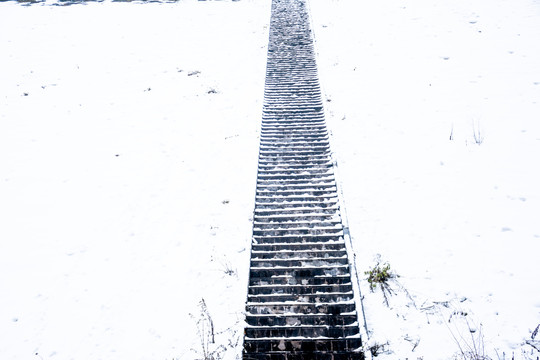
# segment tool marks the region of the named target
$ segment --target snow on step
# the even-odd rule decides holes
[[[326,250],[322,249],[321,250],[313,249],[311,250],[299,250],[293,251],[289,250],[269,251],[262,251],[252,250],[252,259],[305,259],[314,257],[326,259],[327,258],[334,258],[347,257],[345,250],[339,249]]]

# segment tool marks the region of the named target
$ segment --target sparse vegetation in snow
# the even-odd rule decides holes
[[[389,295],[393,294],[394,292],[390,285],[390,280],[394,279],[398,277],[391,269],[390,264],[386,263],[382,267],[379,260],[376,264],[371,270],[365,271],[365,275],[367,275],[367,280],[370,285],[370,288],[372,292],[378,287],[380,288],[383,294],[385,303],[388,307],[389,301],[388,299]]]

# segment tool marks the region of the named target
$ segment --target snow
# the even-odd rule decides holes
[[[524,344],[540,321],[540,289],[537,285],[540,228],[538,218],[540,211],[540,172],[535,163],[540,151],[539,99],[540,49],[536,44],[540,36],[540,3],[531,1],[387,1],[383,2],[336,0],[331,7],[321,0],[311,0],[310,4],[317,44],[319,71],[326,99],[327,120],[332,133],[332,148],[338,161],[339,175],[360,273],[369,270],[376,261],[377,253],[401,276],[393,286],[398,294],[390,299],[390,308],[381,305],[381,291],[371,293],[363,283],[367,321],[375,343],[390,343],[381,358],[449,359],[459,349],[446,325],[463,328],[467,322],[482,324],[486,353],[492,358],[527,358],[533,348]],[[448,322],[451,313],[461,309],[469,315],[454,317]],[[412,339],[421,339],[413,351]]]
[[[199,303],[203,298],[215,326],[217,348],[224,359],[234,359],[240,354],[249,259],[270,10],[270,1],[181,1],[174,3],[91,3],[55,7],[49,2],[25,6],[12,2],[0,3],[0,266],[0,359],[193,359],[202,357],[196,321],[205,313]],[[370,337],[366,345],[380,344],[380,359],[451,359],[463,347],[483,341],[486,354],[495,359],[536,359],[539,353],[525,343],[540,322],[539,254],[540,250],[540,171],[536,165],[540,150],[540,4],[533,0],[457,0],[445,2],[422,0],[309,0],[326,114],[358,270]],[[371,293],[363,275],[379,257],[401,276],[390,283],[395,292],[385,306],[380,289]]]
[[[217,340],[227,343],[241,337],[249,260],[249,246],[254,202],[259,123],[262,105],[270,4],[252,1],[230,2],[207,2],[185,1],[172,4],[96,3],[60,7],[35,5],[25,7],[12,3],[0,3],[0,100],[0,215],[3,223],[0,229],[0,357],[4,359],[194,359],[200,349],[196,323],[200,311],[199,302],[203,297],[216,325]]]

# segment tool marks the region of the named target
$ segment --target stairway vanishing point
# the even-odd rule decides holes
[[[243,354],[243,360],[335,360],[364,359],[357,311],[355,302],[338,196],[316,65],[313,42],[305,0],[273,0],[272,7],[259,157],[250,269]]]

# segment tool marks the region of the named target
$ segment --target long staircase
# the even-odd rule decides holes
[[[243,360],[323,360],[364,359],[352,283],[328,138],[314,52],[313,42],[305,0],[273,0],[261,135],[252,246]]]

